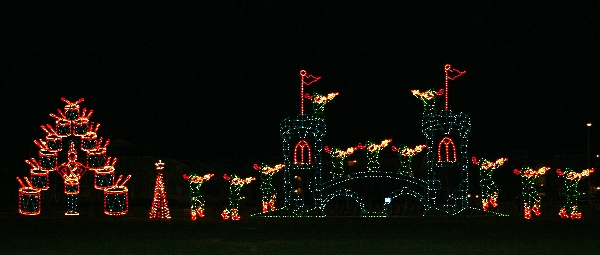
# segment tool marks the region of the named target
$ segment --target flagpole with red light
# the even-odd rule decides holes
[[[309,86],[313,83],[317,81],[322,77],[320,76],[315,76],[308,74],[305,70],[301,70],[300,73],[301,77],[300,92],[300,101],[301,99],[300,105],[301,115],[304,115],[304,99],[307,95],[310,96],[310,95],[304,93],[304,85]]]
[[[446,64],[444,70],[445,68],[445,106],[444,110],[448,110],[448,80],[453,80],[467,72],[465,71],[460,71],[454,68],[452,68],[450,64]],[[449,73],[453,74],[453,76],[449,76]]]

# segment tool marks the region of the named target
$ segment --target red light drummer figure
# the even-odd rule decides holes
[[[64,215],[80,215],[77,211],[77,200],[80,189],[80,185],[79,181],[87,169],[81,163],[77,162],[77,151],[75,148],[75,143],[71,142],[69,146],[68,157],[68,162],[63,163],[57,168],[57,172],[61,175],[64,180],[65,190],[65,194],[67,194],[67,211]]]

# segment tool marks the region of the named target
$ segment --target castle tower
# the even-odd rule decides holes
[[[284,194],[285,198],[284,202],[284,206],[296,214],[321,206],[321,182],[322,160],[321,156],[323,149],[323,145],[322,140],[326,132],[326,125],[324,120],[320,118],[315,118],[310,115],[299,115],[294,118],[288,118],[282,121],[280,128],[280,134],[283,139],[283,147],[284,163],[286,167],[284,171]]]
[[[280,123],[280,135],[283,140],[283,146],[284,164],[286,167],[284,171],[284,207],[297,215],[299,215],[321,206],[322,192],[321,181],[323,143],[322,140],[326,132],[326,126],[324,116],[324,108],[325,104],[333,99],[338,93],[331,93],[325,96],[315,93],[313,94],[305,93],[305,87],[319,80],[321,77],[308,74],[304,69],[299,72],[301,77],[300,90],[300,114],[294,117],[287,118]],[[304,110],[304,99],[312,100],[313,114],[306,114]]]
[[[428,150],[426,155],[427,163],[427,188],[426,195],[430,206],[447,211],[448,213],[455,214],[468,207],[468,190],[469,186],[468,175],[468,135],[471,130],[470,118],[465,114],[461,112],[455,113],[448,109],[448,81],[453,80],[467,72],[465,71],[460,71],[447,64],[444,68],[446,73],[445,78],[445,89],[438,91],[445,94],[445,102],[444,109],[438,113],[431,111],[425,113],[422,122],[422,132],[426,137]]]
[[[461,112],[455,114],[449,110],[443,110],[438,114],[429,114],[423,118],[422,125],[422,132],[426,137],[428,150],[426,155],[427,161],[427,195],[430,206],[445,210],[451,213],[456,213],[468,206],[467,192],[469,187],[468,176],[468,135],[471,130],[470,118],[465,114]]]

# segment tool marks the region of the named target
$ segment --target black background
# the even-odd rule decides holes
[[[323,143],[343,148],[362,142],[393,138],[393,145],[406,144],[412,146],[426,142],[420,131],[422,103],[410,94],[411,89],[441,89],[444,85],[444,65],[448,63],[468,73],[450,83],[450,110],[464,112],[472,118],[469,153],[487,158],[510,157],[515,150],[552,152],[558,150],[585,150],[587,146],[587,122],[596,124],[589,129],[592,151],[596,152],[598,114],[597,87],[600,83],[600,46],[600,4],[596,1],[512,5],[504,2],[469,4],[446,2],[439,4],[411,4],[404,1],[375,1],[313,4],[296,1],[265,5],[257,3],[204,3],[186,4],[167,1],[157,3],[105,5],[100,6],[84,3],[66,6],[28,4],[21,6],[6,4],[0,8],[3,40],[0,76],[2,86],[0,147],[5,165],[26,165],[22,161],[38,153],[33,140],[45,137],[39,125],[55,122],[48,114],[64,107],[61,96],[73,101],[85,97],[82,107],[96,110],[90,120],[101,124],[99,134],[105,138],[125,140],[142,148],[148,155],[209,161],[214,158],[282,159],[278,124],[285,118],[299,114],[299,71],[303,69],[323,79],[307,88],[308,92],[326,93],[336,91],[340,93],[326,108],[328,134]],[[438,98],[438,106],[443,106],[443,98]]]

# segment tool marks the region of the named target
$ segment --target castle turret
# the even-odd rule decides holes
[[[426,137],[428,150],[426,155],[427,161],[427,185],[426,196],[430,206],[455,214],[468,207],[468,190],[469,186],[468,175],[468,135],[471,130],[470,118],[462,112],[454,113],[448,109],[448,81],[463,75],[467,71],[459,71],[448,64],[444,66],[445,74],[445,88],[434,94],[432,89],[425,93],[416,93],[419,91],[411,91],[415,96],[419,95],[426,105],[422,122],[422,132]],[[444,110],[436,114],[433,108],[435,96],[440,95],[445,94]]]
[[[325,104],[333,99],[339,93],[330,93],[325,96],[315,93],[312,95],[305,93],[305,86],[309,86],[320,79],[321,77],[308,74],[305,70],[301,70],[300,97],[301,101],[300,108],[300,114],[294,117],[287,118],[281,122],[280,129],[280,135],[283,140],[283,146],[284,164],[286,167],[284,171],[284,207],[297,215],[302,214],[316,208],[321,208],[322,192],[322,173],[322,160],[323,144],[322,140],[326,132],[326,127],[324,115]],[[312,114],[306,114],[304,110],[304,99],[312,100],[313,106],[313,110]]]
[[[299,115],[294,118],[287,118],[281,123],[280,134],[283,139],[283,145],[284,163],[286,166],[284,173],[284,189],[285,199],[284,206],[297,214],[316,208],[321,207],[321,185],[322,157],[323,145],[322,140],[326,132],[326,125],[324,120],[320,118],[315,118],[309,115]]]
[[[467,193],[469,185],[468,178],[468,135],[471,130],[470,118],[465,114],[461,112],[456,114],[451,111],[442,110],[439,114],[430,114],[424,117],[422,123],[422,132],[426,137],[428,150],[426,155],[427,159],[427,170],[428,196],[430,205],[445,209],[451,213],[456,213],[468,206]]]

